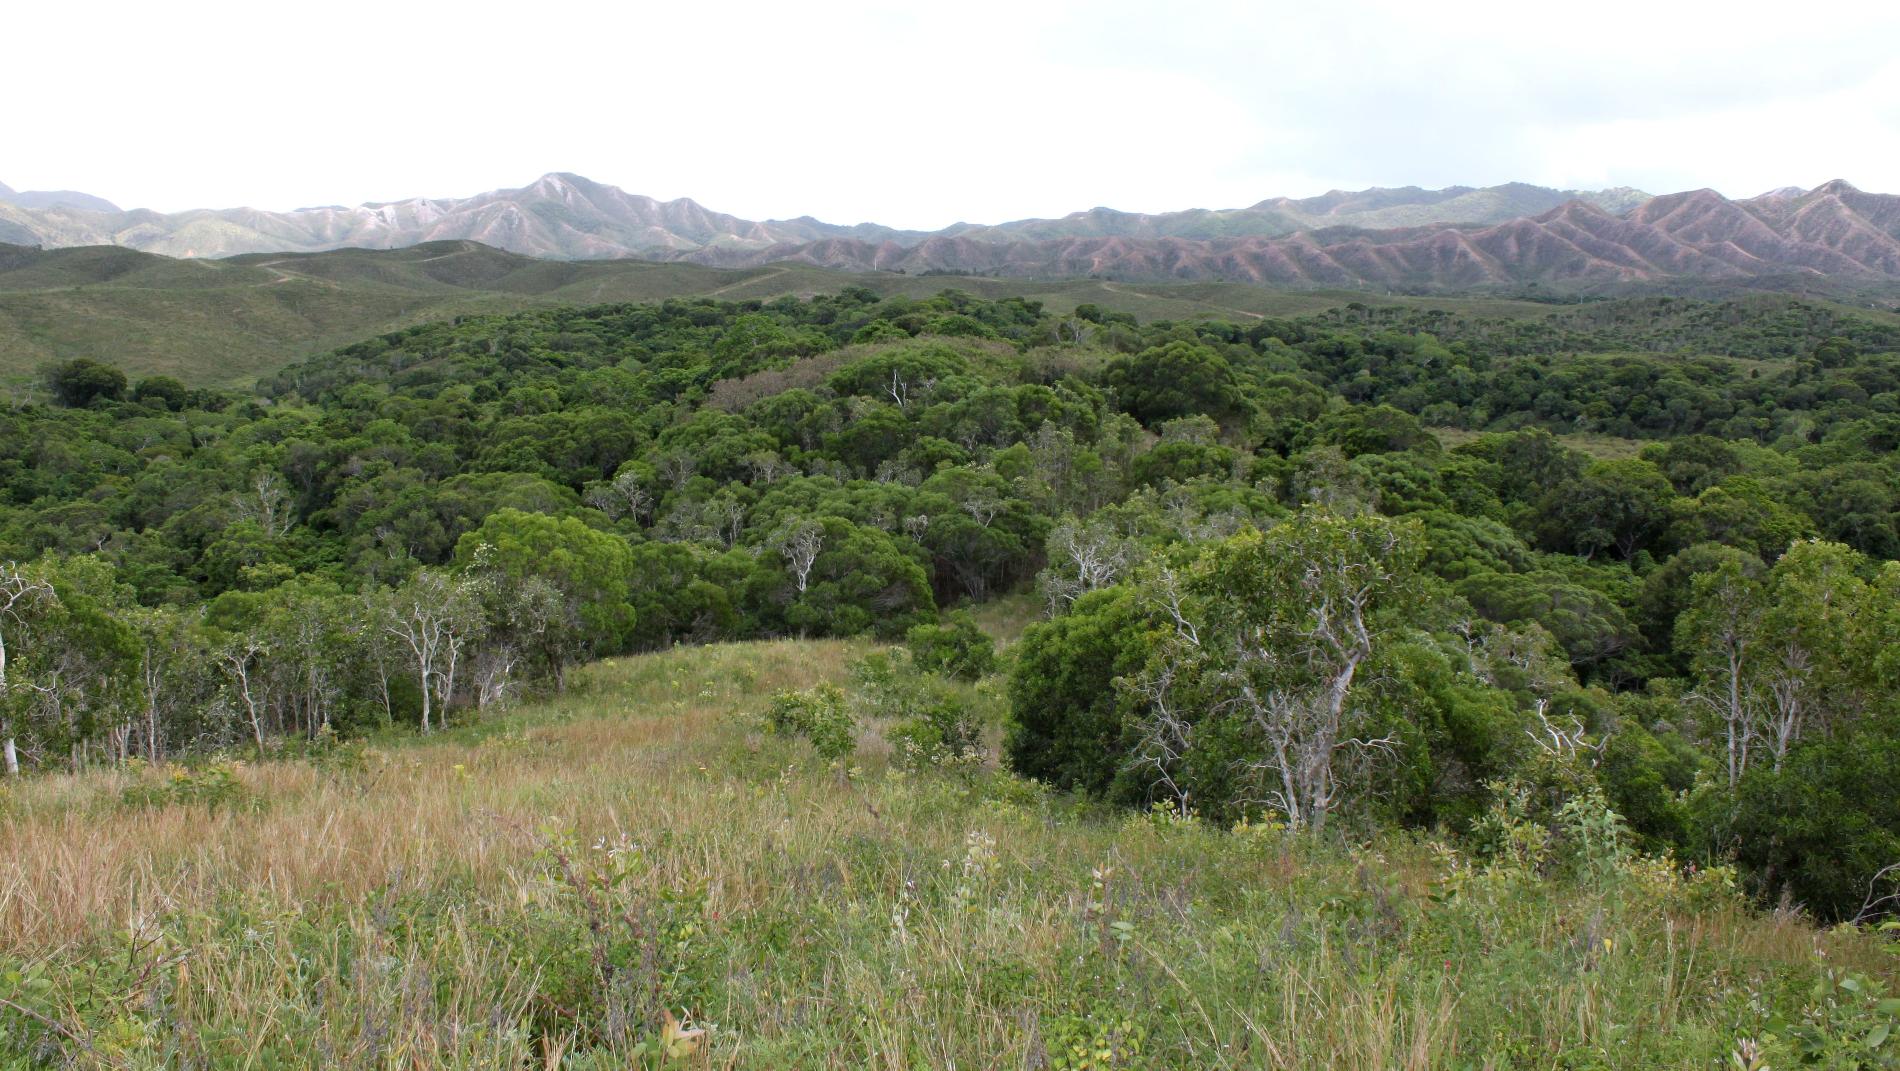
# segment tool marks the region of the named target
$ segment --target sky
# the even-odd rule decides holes
[[[1892,0],[1838,0],[1822,5],[1603,0],[1577,6],[1515,2],[967,0],[951,3],[458,2],[144,2],[16,5],[6,13],[0,79],[0,181],[19,189],[77,188],[134,208],[293,207],[477,194],[565,170],[658,198],[684,197],[747,218],[813,217],[921,228],[1063,214],[1101,204],[1132,211],[1230,207],[1341,188],[1529,182],[1563,188],[1637,187],[1654,193],[1710,186],[1734,197],[1845,178],[1864,189],[1900,193],[1900,4]]]

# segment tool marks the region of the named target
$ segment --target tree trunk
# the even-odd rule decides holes
[[[432,700],[431,689],[432,683],[431,679],[432,675],[425,669],[421,675],[420,690],[422,702],[421,717],[421,731],[427,733],[431,731],[431,704]]]

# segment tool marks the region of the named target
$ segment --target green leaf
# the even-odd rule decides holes
[[[1882,1023],[1867,1035],[1866,1043],[1869,1048],[1878,1048],[1887,1040],[1891,1032],[1891,1023]]]

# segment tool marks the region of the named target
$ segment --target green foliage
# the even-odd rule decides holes
[[[1104,380],[1117,394],[1123,407],[1143,423],[1152,427],[1180,417],[1204,414],[1222,422],[1240,416],[1244,405],[1235,372],[1224,358],[1210,347],[1180,340],[1142,351],[1138,354],[1110,362]]]
[[[1886,730],[1872,728],[1796,747],[1780,767],[1764,762],[1750,767],[1737,788],[1733,818],[1722,831],[1735,846],[1735,855],[1764,901],[1785,897],[1824,919],[1850,919],[1879,894],[1872,883],[1875,874],[1900,859],[1900,795],[1890,790],[1900,776],[1900,740]]]
[[[116,401],[124,396],[128,380],[120,369],[86,358],[76,358],[51,367],[45,371],[46,386],[58,404],[71,408],[83,408],[97,401]]]
[[[845,760],[856,750],[856,723],[847,707],[843,691],[835,685],[828,684],[800,692],[779,692],[772,697],[765,716],[767,725],[775,732],[802,737],[809,741],[822,759],[833,762]]]
[[[978,626],[973,616],[966,609],[944,613],[941,623],[914,626],[906,633],[906,642],[913,664],[923,670],[967,681],[973,681],[990,673],[996,665],[995,644]]]
[[[1044,1021],[1043,1033],[1047,1064],[1054,1071],[1131,1071],[1149,1066],[1141,1057],[1148,1031],[1134,1016],[1110,1003],[1100,1001],[1084,1013],[1069,1014]]]
[[[1888,996],[1886,987],[1877,980],[1864,975],[1827,969],[1820,973],[1798,1015],[1774,1018],[1768,1024],[1762,1056],[1770,1059],[1784,1052],[1793,1065],[1850,1071],[1880,1071],[1900,1066],[1900,998]]]
[[[137,809],[153,809],[179,805],[205,807],[211,814],[257,802],[238,776],[238,765],[229,761],[216,761],[199,768],[173,767],[156,777],[142,777],[122,790],[121,799],[124,806]]]
[[[935,674],[922,671],[901,648],[870,653],[850,666],[857,704],[865,717],[882,721],[895,748],[894,762],[909,769],[980,762],[985,717],[971,691]]]
[[[0,619],[12,682],[0,710],[27,768],[77,768],[232,748],[298,754],[332,735],[491,713],[562,681],[583,657],[727,639],[867,635],[911,642],[905,687],[860,688],[850,701],[907,755],[932,764],[994,741],[990,692],[961,683],[989,671],[994,649],[967,618],[937,610],[1041,588],[1051,612],[1011,652],[1004,750],[1012,767],[1068,791],[1225,820],[1276,809],[1303,826],[1289,795],[1336,789],[1356,826],[1469,827],[1549,728],[1592,741],[1591,780],[1646,849],[1671,848],[1704,865],[1741,858],[1752,890],[1772,901],[1797,873],[1816,912],[1835,915],[1876,855],[1879,815],[1847,808],[1855,846],[1830,873],[1800,812],[1852,796],[1843,764],[1803,756],[1852,738],[1870,762],[1893,736],[1900,551],[1900,333],[1873,316],[1797,299],[1591,302],[1557,307],[1397,298],[1354,302],[1222,291],[1231,307],[1275,314],[1246,322],[1139,319],[1110,308],[1107,285],[1077,280],[1050,309],[982,279],[957,292],[893,275],[831,293],[791,268],[801,300],[722,274],[728,297],[496,313],[488,304],[348,345],[241,392],[194,389],[199,376],[146,376],[130,394],[114,368],[69,361],[62,406],[24,402],[0,416],[0,559],[53,579],[58,599]],[[1323,617],[1342,594],[1324,579],[1349,559],[1403,579],[1379,593],[1349,674],[1328,654]],[[473,255],[418,269],[407,255],[339,254],[275,265],[291,282],[247,289],[306,296],[302,272],[383,265],[394,293],[425,269],[472,281]],[[1324,711],[1340,725],[1332,772],[1289,790],[1278,748],[1326,736],[1276,734],[1290,712]],[[580,266],[608,296],[662,296],[687,270]],[[109,355],[144,374],[150,351],[130,342],[62,350]],[[1353,533],[1406,533],[1385,561]],[[383,291],[348,321],[388,323]],[[568,282],[513,281],[560,301]],[[644,271],[660,290],[614,290]],[[1175,299],[1123,294],[1151,313]]]
[[[634,554],[622,538],[592,529],[575,517],[557,517],[505,508],[489,515],[476,530],[466,534],[456,544],[456,564],[463,569],[518,584],[533,577],[550,583],[577,618],[581,636],[592,649],[603,653],[624,650],[633,638],[636,617],[628,596],[634,582]]]
[[[122,776],[29,780],[8,787],[7,829],[20,910],[0,962],[0,1066],[107,1068],[425,1064],[464,1071],[514,1068],[864,1067],[893,1059],[909,1065],[1173,1068],[1269,1061],[1292,1067],[1662,1067],[1884,1067],[1891,1064],[1896,963],[1884,935],[1749,912],[1733,899],[1730,872],[1628,853],[1607,807],[1589,799],[1589,759],[1535,780],[1579,790],[1561,799],[1532,786],[1514,824],[1522,847],[1474,856],[1470,841],[1425,831],[1366,830],[1345,838],[1300,837],[1273,821],[1224,826],[1166,803],[1114,820],[996,770],[958,779],[896,771],[867,748],[847,776],[758,745],[751,720],[724,715],[839,678],[855,643],[775,641],[667,651],[590,665],[566,695],[523,703],[500,730],[381,742],[366,773],[342,779],[298,756],[241,771],[270,795],[268,812],[216,817],[174,802],[125,807]],[[135,856],[150,885],[111,881],[109,861]],[[540,827],[493,818],[489,803],[548,817]],[[1430,640],[1408,631],[1406,662]]]
[[[1005,751],[1013,770],[1064,789],[1099,795],[1111,793],[1124,776],[1127,758],[1134,746],[1133,704],[1117,681],[1138,673],[1148,660],[1153,643],[1133,590],[1114,587],[1080,596],[1066,613],[1029,627],[1013,651],[1009,678],[1010,728]]]

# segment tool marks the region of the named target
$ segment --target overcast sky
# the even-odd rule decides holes
[[[1851,0],[1809,5],[1602,0],[1583,5],[1335,0],[1328,3],[969,0],[953,3],[616,3],[196,2],[10,5],[0,23],[0,181],[20,189],[71,188],[158,210],[245,205],[267,208],[473,194],[562,169],[663,199],[683,196],[751,219],[800,215],[918,227],[1055,215],[1100,204],[1140,211],[1247,205],[1267,197],[1365,186],[1533,183],[1577,189],[1629,184],[1654,192],[1709,186],[1739,196],[1844,177],[1863,188],[1900,193],[1900,1]]]

